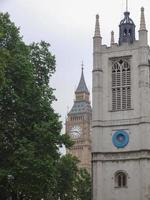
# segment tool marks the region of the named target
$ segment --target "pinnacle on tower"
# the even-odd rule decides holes
[[[141,13],[140,26],[140,30],[146,30],[145,18],[144,11],[144,7],[141,8]]]
[[[114,31],[111,31],[111,46],[114,45],[115,42],[114,37]]]
[[[96,18],[95,31],[95,33],[94,37],[101,37],[100,32],[99,18],[99,15],[97,13]]]
[[[83,62],[82,64],[81,67],[82,65],[81,72],[81,76],[80,81],[76,90],[75,93],[85,93],[89,94],[89,92],[85,82],[83,70],[84,69],[83,66]]]

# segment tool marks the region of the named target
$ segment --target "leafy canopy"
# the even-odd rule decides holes
[[[5,200],[11,197],[14,200],[59,200],[80,200],[89,199],[89,186],[90,182],[87,174],[79,171],[77,167],[78,160],[70,155],[68,155],[61,157],[59,150],[60,146],[64,144],[68,148],[72,143],[67,135],[62,135],[61,132],[62,125],[59,119],[59,115],[54,110],[52,106],[53,101],[56,100],[54,95],[53,90],[50,86],[50,78],[55,71],[55,56],[49,51],[50,45],[42,40],[40,43],[33,43],[30,45],[26,45],[23,41],[18,28],[15,25],[10,19],[8,13],[4,14],[0,12],[0,199]],[[82,183],[82,188],[79,188],[79,182]],[[88,195],[82,195],[88,193]]]

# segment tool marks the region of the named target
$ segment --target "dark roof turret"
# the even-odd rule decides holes
[[[75,93],[85,93],[89,94],[89,92],[85,82],[83,70],[83,63],[82,65],[82,69],[80,81],[76,90]]]
[[[132,43],[134,42],[135,38],[135,25],[132,19],[129,17],[130,13],[131,12],[126,11],[125,13],[124,11],[124,18],[125,19],[121,20],[119,27],[119,45],[120,45],[125,42]]]

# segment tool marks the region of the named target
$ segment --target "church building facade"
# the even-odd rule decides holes
[[[111,33],[111,43],[110,47],[102,44],[102,37],[100,33],[99,16],[96,16],[96,20],[95,33],[93,39],[93,86],[92,91],[93,95],[92,118],[92,165],[93,187],[93,200],[146,200],[150,199],[150,49],[148,45],[148,32],[146,28],[144,12],[143,6],[141,9],[141,14],[139,34],[139,39],[136,41],[135,34],[135,25],[127,10],[124,14],[124,19],[120,22],[119,29],[119,39],[118,43],[115,43],[114,38],[114,32]]]

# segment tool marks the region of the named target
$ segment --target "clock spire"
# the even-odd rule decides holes
[[[66,134],[68,134],[73,139],[74,143],[72,147],[68,149],[67,148],[67,153],[69,153],[77,157],[80,162],[78,163],[78,167],[86,168],[90,174],[91,170],[91,133],[91,128],[92,110],[89,98],[90,95],[87,87],[85,82],[83,70],[84,70],[84,65],[82,60],[80,68],[81,68],[81,75],[79,83],[77,88],[75,92],[75,99],[73,105],[71,109],[68,113],[67,115],[66,126]]]
[[[82,65],[81,63],[82,68],[82,72],[84,70],[84,66],[83,61],[82,59]]]
[[[84,67],[83,69],[84,64],[83,66],[83,62],[82,60],[81,69],[81,76],[80,81],[77,88],[75,92],[75,94],[80,93],[84,93],[89,94],[88,87],[87,89],[86,83],[84,77],[84,72],[83,74]]]
[[[75,97],[74,104],[72,108],[68,114],[73,114],[78,113],[78,114],[87,111],[85,112],[89,112],[91,110],[89,97],[90,95],[89,91],[86,84],[84,77],[83,68],[84,64],[83,66],[83,62],[82,60],[81,67],[81,77],[77,88],[75,92]]]

